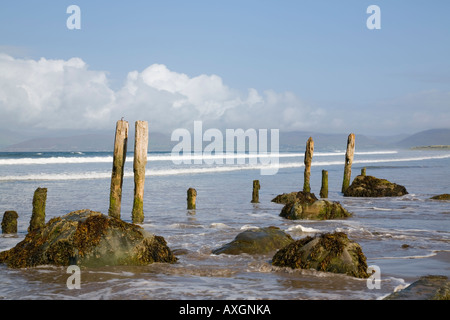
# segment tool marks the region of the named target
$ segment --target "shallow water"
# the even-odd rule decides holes
[[[354,178],[365,165],[368,174],[404,185],[410,194],[397,198],[343,198],[340,192],[343,172],[343,152],[317,152],[314,157],[311,178],[312,192],[319,193],[322,168],[329,171],[329,199],[341,202],[354,216],[345,220],[315,221],[289,221],[278,216],[283,206],[270,201],[278,194],[300,190],[303,185],[303,153],[288,154],[280,159],[280,169],[276,175],[261,176],[260,171],[250,164],[240,165],[173,165],[168,154],[149,154],[144,204],[145,220],[143,227],[148,231],[164,237],[179,259],[175,265],[155,264],[143,267],[109,267],[81,270],[81,290],[68,290],[66,283],[69,276],[64,268],[45,266],[29,269],[11,270],[0,264],[0,299],[203,299],[274,299],[278,300],[311,299],[379,299],[399,288],[407,285],[424,275],[435,274],[450,276],[450,202],[429,200],[432,195],[449,193],[450,153],[437,151],[391,151],[357,153],[353,167]],[[69,154],[65,153],[37,154],[0,154],[0,211],[15,210],[19,213],[19,233],[14,236],[0,235],[0,250],[9,249],[24,238],[31,215],[33,191],[38,187],[48,187],[47,219],[84,208],[107,213],[108,206],[111,163],[111,155],[106,153]],[[309,270],[295,270],[273,267],[270,263],[271,255],[212,255],[210,251],[230,241],[246,228],[276,226],[286,231],[295,239],[324,232],[342,231],[361,245],[369,265],[379,266],[381,273],[381,289],[368,289],[367,281],[346,276]],[[132,166],[128,158],[122,203],[122,219],[130,223],[133,191]],[[190,186],[197,189],[197,211],[186,211],[186,191]],[[252,182],[259,178],[261,185],[259,204],[251,204]]]

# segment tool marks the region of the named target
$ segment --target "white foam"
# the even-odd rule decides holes
[[[294,225],[296,226],[292,226],[287,229],[288,232],[300,231],[304,233],[315,233],[320,232],[320,230],[313,228],[305,227],[301,225]]]
[[[228,153],[214,155],[208,154],[172,155],[167,153],[159,155],[149,155],[147,158],[148,161],[180,161],[203,160],[216,160],[239,159],[259,159],[276,157],[277,158],[299,158],[303,159],[305,153],[276,153],[266,152],[268,153],[242,154],[226,154]],[[37,165],[60,164],[100,163],[112,163],[114,157],[110,156],[92,156],[76,157],[56,157],[34,158],[0,159],[0,165]],[[355,155],[373,155],[394,154],[398,151],[375,151],[371,152],[356,152]],[[313,155],[316,157],[339,156],[345,155],[345,152],[317,152]],[[131,162],[135,159],[131,156],[126,158],[126,162]],[[86,155],[82,152],[72,152],[72,154],[81,155]],[[37,155],[42,155],[42,153],[37,153]]]

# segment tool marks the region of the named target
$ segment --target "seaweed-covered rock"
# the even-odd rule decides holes
[[[297,192],[285,193],[277,196],[273,199],[270,201],[281,204],[286,204],[291,203],[297,201],[299,201],[303,203],[312,203],[318,200],[314,193],[302,191]]]
[[[250,229],[238,234],[232,242],[228,243],[221,247],[212,251],[213,254],[226,254],[237,255],[242,253],[253,254],[266,254],[277,250],[294,241],[289,234],[276,227],[268,227],[266,228]]]
[[[439,276],[432,275],[428,276],[425,276],[416,281],[409,286],[402,290],[391,294],[383,299],[386,300],[450,300],[450,280],[445,276]]]
[[[278,203],[284,203],[285,205],[280,212],[280,216],[290,220],[306,219],[317,220],[340,219],[350,217],[351,213],[346,210],[340,203],[327,200],[318,200],[314,193],[306,192],[301,191],[301,192],[280,195],[273,200],[277,199]]]
[[[391,182],[385,179],[379,179],[372,176],[368,176],[358,175],[344,193],[344,196],[349,197],[393,197],[402,196],[408,194],[408,193],[405,187]]]
[[[303,203],[299,201],[285,205],[280,214],[283,217],[292,220],[304,219],[305,220],[319,220],[340,219],[350,217],[351,213],[346,210],[339,202],[335,202],[326,200],[318,200],[312,203]]]
[[[430,199],[435,200],[450,200],[450,194],[440,194],[442,195],[437,195],[430,198]]]
[[[77,265],[87,267],[96,267],[110,265],[144,265],[156,262],[174,263],[177,259],[168,247],[163,237],[150,234],[139,226],[125,222],[119,219],[107,216],[101,213],[88,210],[74,211],[62,217],[53,218],[43,227],[28,233],[24,240],[11,249],[0,253],[0,263],[5,263],[12,268],[35,267],[41,265],[55,265],[60,266]]]
[[[362,278],[368,278],[366,258],[359,244],[349,239],[345,233],[339,232],[328,233],[313,237],[309,236],[291,243],[277,252],[272,259],[272,265],[280,267],[289,267],[293,269],[314,269],[320,271],[346,274],[353,277]]]

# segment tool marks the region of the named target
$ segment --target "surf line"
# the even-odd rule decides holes
[[[227,165],[237,164],[243,166],[248,158],[248,165],[255,165],[259,163],[266,166],[261,167],[261,175],[274,175],[278,172],[279,156],[279,129],[270,129],[270,154],[268,151],[268,138],[267,129],[248,129],[245,131],[242,129],[226,129],[225,142],[225,149],[224,146],[224,137],[222,133],[219,129],[212,128],[207,130],[203,133],[203,125],[202,121],[194,121],[193,140],[190,132],[184,128],[179,128],[173,131],[171,137],[171,141],[180,141],[173,148],[171,153],[172,161],[175,165],[188,164],[200,165],[204,164],[209,165],[224,165],[224,158]],[[241,154],[245,154],[247,149],[250,155],[263,155],[259,157],[236,157],[235,153]],[[203,148],[203,142],[210,143]]]

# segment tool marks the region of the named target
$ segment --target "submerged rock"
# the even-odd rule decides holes
[[[253,254],[266,254],[277,250],[294,241],[289,234],[276,227],[268,227],[266,228],[250,229],[238,234],[232,242],[228,243],[221,247],[212,251],[213,254],[226,254],[237,255],[242,253]]]
[[[450,281],[447,277],[443,276],[437,276],[431,275],[429,276],[425,276],[416,281],[409,286],[402,290],[391,294],[383,299],[385,300],[450,300]]]
[[[393,197],[402,196],[408,194],[408,193],[405,187],[391,182],[385,179],[379,179],[372,176],[368,176],[358,175],[344,193],[344,196],[349,197]]]
[[[353,277],[362,278],[368,278],[366,258],[359,244],[349,239],[345,233],[339,232],[328,233],[313,237],[309,236],[291,243],[277,252],[272,259],[272,265],[280,267],[289,267],[293,269],[314,269],[320,271],[346,274]]]
[[[450,194],[440,194],[442,195],[437,195],[430,198],[430,199],[435,200],[450,200]]]
[[[346,210],[340,203],[327,200],[318,200],[314,194],[315,193],[303,192],[294,193],[279,195],[273,200],[277,199],[278,203],[284,203],[285,205],[281,211],[280,216],[290,220],[306,219],[317,220],[340,219],[350,217],[351,213]]]
[[[101,213],[88,210],[74,211],[62,217],[53,218],[43,227],[28,233],[24,240],[8,251],[0,252],[0,263],[4,263],[13,268],[35,267],[41,265],[51,265],[64,266],[75,265],[87,267],[94,267],[120,265],[145,265],[156,262],[173,263],[177,260],[167,245],[163,237],[150,234],[139,226],[125,222],[119,219],[107,216]]]

